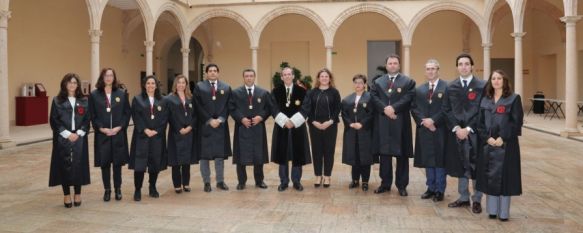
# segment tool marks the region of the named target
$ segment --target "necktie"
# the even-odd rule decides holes
[[[216,92],[215,83],[213,82],[211,82],[211,93],[213,97],[216,96]]]
[[[428,95],[428,99],[431,101],[434,90],[433,91],[434,87],[434,85],[435,84],[431,83],[430,84]]]
[[[248,91],[248,101],[250,106],[252,106],[252,92],[251,90],[253,89],[249,88],[247,89]]]
[[[290,99],[290,89],[288,86],[286,89],[286,100],[289,105]]]
[[[466,88],[468,87],[468,80],[463,80],[463,87]]]
[[[392,91],[393,86],[395,77],[389,77],[389,93],[393,92]]]

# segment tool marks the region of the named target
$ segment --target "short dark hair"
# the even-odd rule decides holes
[[[75,97],[78,98],[82,98],[83,94],[81,90],[81,83],[79,75],[75,73],[67,73],[62,79],[60,85],[60,90],[58,95],[58,99],[61,103],[68,99],[68,92],[67,85],[70,81],[74,79],[76,80],[78,85],[75,91]]]
[[[213,63],[211,63],[207,65],[205,69],[205,73],[209,73],[208,72],[211,67],[215,67],[217,70],[217,72],[220,72],[218,65]]]
[[[112,84],[112,90],[114,91],[118,89],[119,88],[119,84],[118,82],[116,73],[114,69],[112,68],[103,68],[100,73],[98,80],[95,86],[97,90],[104,91],[105,86],[104,79],[106,73],[110,70],[112,71],[114,78],[114,80]]]
[[[385,61],[385,65],[388,61],[388,59],[392,58],[396,58],[399,62],[399,65],[401,61],[400,60],[400,56],[397,54],[392,53],[394,54],[390,54],[386,57]]]
[[[472,56],[466,53],[461,53],[463,54],[458,55],[456,59],[456,63],[455,65],[457,68],[459,60],[462,58],[468,58],[470,61],[470,63],[473,67],[474,63],[473,58],[471,57]]]
[[[507,97],[513,94],[512,88],[509,79],[508,75],[502,70],[501,69],[497,69],[492,72],[489,78],[485,88],[485,93],[488,98],[493,98],[494,96],[494,89],[492,85],[492,78],[495,73],[497,73],[501,75],[503,79],[503,85],[502,89],[503,89],[502,97]]]
[[[249,68],[245,69],[244,69],[242,73],[243,77],[245,73],[247,72],[251,72],[255,75],[253,76],[256,76],[256,73],[254,69]]]
[[[353,82],[357,80],[358,79],[364,80],[363,81],[365,85],[367,83],[367,79],[366,75],[362,74],[356,74],[352,79]]]

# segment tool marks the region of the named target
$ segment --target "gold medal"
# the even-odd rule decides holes
[[[188,115],[187,111],[186,113],[185,111],[185,117],[189,116]]]
[[[364,103],[362,104],[364,109],[365,108],[367,107],[367,103]]]
[[[296,106],[300,106],[301,103],[300,100],[296,100],[295,103]]]
[[[162,107],[160,106],[157,107],[158,111],[162,111]]]
[[[285,107],[289,107],[290,105],[290,103],[288,101],[285,105],[287,106]]]
[[[469,88],[469,92],[472,92],[474,90],[471,88]]]
[[[438,93],[438,98],[442,98],[443,94],[442,93]]]
[[[432,104],[432,100],[430,98],[429,103],[430,104]]]
[[[259,103],[261,103],[261,98],[258,98],[257,101]]]
[[[151,115],[151,119],[154,120],[155,118],[155,116],[153,115]]]
[[[392,93],[392,89],[388,89],[388,93]]]
[[[224,90],[220,90],[221,95],[224,95]]]
[[[251,105],[249,105],[249,109],[252,110],[253,108],[253,106]]]
[[[192,103],[190,103],[189,106],[189,108],[192,108]]]
[[[357,113],[357,108],[354,108],[353,111],[355,113]]]
[[[212,96],[212,100],[216,100],[216,96]]]
[[[111,108],[109,107],[107,107],[106,110],[106,112],[109,112],[107,113],[111,112]]]
[[[118,102],[120,102],[120,98],[118,97],[115,98],[116,102],[120,103]]]
[[[401,88],[397,88],[397,92],[400,93],[401,93],[402,89]]]

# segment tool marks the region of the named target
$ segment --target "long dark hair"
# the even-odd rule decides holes
[[[160,83],[155,76],[151,75],[149,75],[142,79],[141,86],[142,93],[141,94],[144,98],[148,98],[148,95],[146,89],[146,84],[149,79],[153,79],[156,85],[154,96],[155,99],[160,100],[162,97],[160,91]]]
[[[485,93],[488,98],[493,98],[495,93],[494,89],[492,85],[492,78],[495,73],[496,73],[502,76],[503,80],[503,85],[502,89],[503,89],[502,97],[506,98],[507,97],[513,94],[512,88],[507,74],[502,70],[498,69],[493,71],[490,76],[486,86],[486,90]]]
[[[105,86],[104,78],[106,73],[111,70],[113,74],[114,79],[112,85],[112,91],[114,91],[118,89],[119,88],[119,84],[118,82],[116,73],[114,69],[112,68],[103,68],[100,73],[98,80],[95,86],[95,88],[103,92],[106,85]]]
[[[60,90],[57,97],[58,97],[59,102],[63,102],[68,99],[68,95],[67,84],[74,78],[77,82],[77,87],[75,91],[75,97],[78,98],[82,98],[83,94],[81,90],[81,82],[78,74],[74,73],[67,73],[63,78],[60,84]]]

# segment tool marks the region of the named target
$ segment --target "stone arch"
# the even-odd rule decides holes
[[[146,0],[132,0],[137,3],[139,12],[145,27],[145,36],[147,41],[152,40],[153,40],[153,32],[155,24],[155,23],[152,16],[150,7]],[[99,30],[104,10],[110,0],[103,0],[103,2],[101,2],[100,8],[98,13],[98,17],[96,23],[97,23],[94,28]]]
[[[489,1],[485,13],[486,18],[487,22],[487,42],[491,42],[497,25],[505,16],[509,15],[513,15],[512,6],[506,1],[493,0]],[[504,3],[508,5],[508,7],[504,7]],[[514,21],[514,16],[513,19],[513,23],[516,24]]]
[[[215,9],[204,12],[200,15],[191,22],[188,26],[185,35],[188,35],[188,39],[190,36],[202,23],[212,18],[221,17],[228,18],[233,20],[242,26],[247,33],[251,45],[253,45],[254,37],[253,30],[249,22],[242,16],[238,13],[231,10],[225,9]]]
[[[487,41],[487,31],[484,27],[484,22],[483,18],[480,14],[470,7],[464,4],[458,2],[450,1],[438,1],[427,6],[417,13],[412,19],[409,25],[409,30],[406,37],[404,39],[405,42],[411,42],[416,28],[425,18],[432,14],[436,12],[443,11],[453,11],[461,13],[465,15],[472,20],[477,27],[480,32],[481,36],[482,42]]]
[[[378,4],[372,3],[364,3],[351,7],[345,10],[336,17],[332,23],[329,28],[330,39],[334,39],[335,35],[337,31],[346,20],[355,15],[362,13],[377,13],[384,16],[396,25],[400,33],[402,38],[405,38],[407,27],[405,23],[399,15],[392,10],[388,8]],[[332,45],[332,41],[329,42],[331,43],[326,45]]]
[[[260,39],[262,33],[266,26],[273,20],[280,16],[287,14],[296,14],[301,15],[306,17],[316,24],[321,31],[326,46],[331,45],[332,40],[329,35],[327,26],[323,19],[316,13],[312,10],[305,7],[287,5],[289,6],[283,6],[270,11],[260,19],[255,27],[254,31],[256,34],[255,39],[251,41],[252,46],[258,46]]]
[[[181,39],[182,45],[188,47],[187,33],[186,27],[187,23],[186,17],[177,4],[173,2],[165,2],[157,11],[154,17],[154,22],[158,21],[164,12],[167,12],[173,16],[177,20],[169,22],[176,28],[179,35]]]

